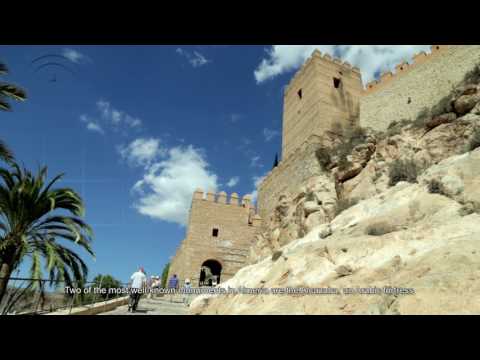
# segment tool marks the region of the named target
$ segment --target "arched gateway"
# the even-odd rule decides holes
[[[222,267],[221,263],[216,260],[211,259],[204,262],[201,267],[200,271],[199,282],[199,286],[212,286],[215,284],[219,284],[221,275]]]

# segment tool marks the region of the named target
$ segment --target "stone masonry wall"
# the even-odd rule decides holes
[[[475,65],[480,63],[480,45],[434,45],[430,54],[421,53],[415,56],[412,64],[398,64],[395,74],[389,73],[383,74],[380,80],[369,84],[360,102],[360,124],[364,127],[371,127],[378,130],[385,130],[393,120],[409,119],[414,120],[421,111],[426,107],[430,108],[438,103],[444,97],[449,94],[453,87],[461,81],[466,73],[472,69]]]
[[[261,221],[250,204],[250,198],[246,195],[239,204],[238,194],[233,193],[230,197],[230,201],[227,201],[227,194],[223,192],[218,194],[208,193],[205,199],[202,190],[197,190],[194,195],[190,212],[190,217],[186,237],[179,247],[170,267],[169,278],[176,273],[182,285],[186,278],[191,279],[193,286],[198,286],[201,267],[206,260],[216,260],[221,264],[222,268],[220,281],[223,282],[231,277],[245,264],[249,249],[255,239],[255,234],[260,225]],[[212,233],[213,229],[218,229],[218,236],[214,237]]]
[[[261,183],[258,189],[258,197],[257,201],[259,214],[264,221],[271,215],[280,195],[284,193],[292,195],[296,194],[305,181],[314,176],[320,175],[322,171],[315,154],[321,143],[321,138],[317,136],[311,136],[308,140],[287,158],[281,161],[278,167],[274,168]]]
[[[325,132],[331,129],[333,124],[340,123],[346,123],[358,117],[359,105],[359,100],[363,90],[359,69],[326,54],[322,55],[319,51],[315,51],[293,78],[285,91],[284,100],[282,144],[282,158],[287,158],[312,135],[322,136]],[[339,83],[336,88],[334,79],[338,79]]]

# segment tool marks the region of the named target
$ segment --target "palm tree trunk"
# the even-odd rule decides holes
[[[11,275],[11,271],[12,271],[10,264],[6,262],[3,262],[0,267],[0,305],[1,303],[3,298],[6,293],[7,289],[8,282]]]

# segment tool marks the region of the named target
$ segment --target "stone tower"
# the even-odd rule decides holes
[[[360,70],[341,60],[334,59],[328,54],[323,55],[316,49],[313,54],[296,74],[286,89],[284,96],[283,131],[282,146],[282,158],[285,159],[312,135],[324,136],[326,131],[331,130],[334,124],[346,124],[352,121],[358,121],[360,97],[362,96],[363,88]]]
[[[218,194],[209,191],[206,195],[200,189],[194,192],[186,235],[171,263],[169,274],[169,279],[174,273],[178,276],[182,284],[185,279],[190,278],[194,287],[201,285],[209,285],[209,274],[215,275],[220,283],[229,279],[241,268],[246,265],[246,261],[249,250],[255,238],[255,234],[261,224],[261,220],[252,206],[250,196],[244,196],[240,203],[237,193],[232,193],[229,200],[225,191]]]

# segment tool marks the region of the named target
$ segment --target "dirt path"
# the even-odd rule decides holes
[[[116,309],[115,310],[99,314],[100,315],[188,315],[188,309],[180,302],[174,302],[172,303],[167,300],[163,299],[151,299],[141,298],[137,310],[137,312],[133,313],[128,312],[128,305],[121,306]]]

